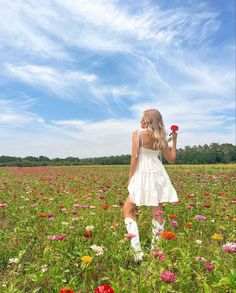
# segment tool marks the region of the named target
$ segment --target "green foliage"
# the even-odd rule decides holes
[[[131,157],[130,155],[118,155],[116,156],[93,157],[80,159],[75,157],[68,157],[64,159],[58,158],[50,159],[44,156],[35,157],[31,156],[28,156],[24,158],[16,157],[4,156],[0,156],[0,167],[3,166],[31,167],[34,166],[65,166],[88,165],[129,165]],[[205,144],[204,146],[192,146],[194,147],[187,146],[183,149],[177,149],[177,157],[176,164],[207,164],[230,163],[236,163],[236,146],[228,143],[221,144],[213,143],[209,145],[209,146]],[[163,156],[163,163],[168,165],[168,163]]]

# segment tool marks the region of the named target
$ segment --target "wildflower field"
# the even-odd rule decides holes
[[[165,229],[156,248],[152,252],[150,248],[151,236],[151,209],[143,205],[137,212],[137,218],[141,243],[145,256],[140,264],[134,262],[129,239],[125,237],[126,232],[122,210],[123,204],[127,197],[128,166],[33,167],[29,168],[6,167],[0,169],[0,292],[44,292],[108,293],[117,292],[127,293],[188,292],[236,292],[236,257],[236,208],[236,165],[169,165],[165,167],[178,194],[179,203],[164,203]]]

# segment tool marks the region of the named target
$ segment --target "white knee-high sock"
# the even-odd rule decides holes
[[[131,245],[135,251],[141,251],[141,247],[140,243],[139,234],[137,223],[134,219],[127,217],[125,219],[126,230],[127,228],[128,233],[135,234],[135,237],[131,238]]]

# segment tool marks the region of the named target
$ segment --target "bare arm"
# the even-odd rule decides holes
[[[134,173],[137,165],[138,159],[137,155],[136,157],[137,147],[137,141],[138,131],[134,131],[136,132],[133,132],[132,139],[132,152],[130,166],[130,170],[128,183],[129,185],[130,180]]]
[[[166,145],[166,147],[163,152],[165,159],[170,163],[175,163],[176,159],[176,153],[177,137],[177,133],[175,132],[173,132],[173,142],[171,150],[170,151],[168,145]]]

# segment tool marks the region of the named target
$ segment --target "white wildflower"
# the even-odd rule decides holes
[[[17,258],[10,258],[8,262],[11,263],[19,263],[19,259]]]
[[[41,270],[42,272],[46,272],[48,269],[47,265],[46,264],[41,266]]]
[[[67,226],[69,225],[69,223],[64,221],[62,221],[61,224]]]
[[[93,246],[90,246],[92,250],[96,252],[96,255],[100,255],[104,254],[103,248],[99,246],[95,245],[91,245]]]
[[[92,225],[90,226],[86,226],[85,230],[86,228],[86,231],[90,231],[94,230],[94,226]]]

